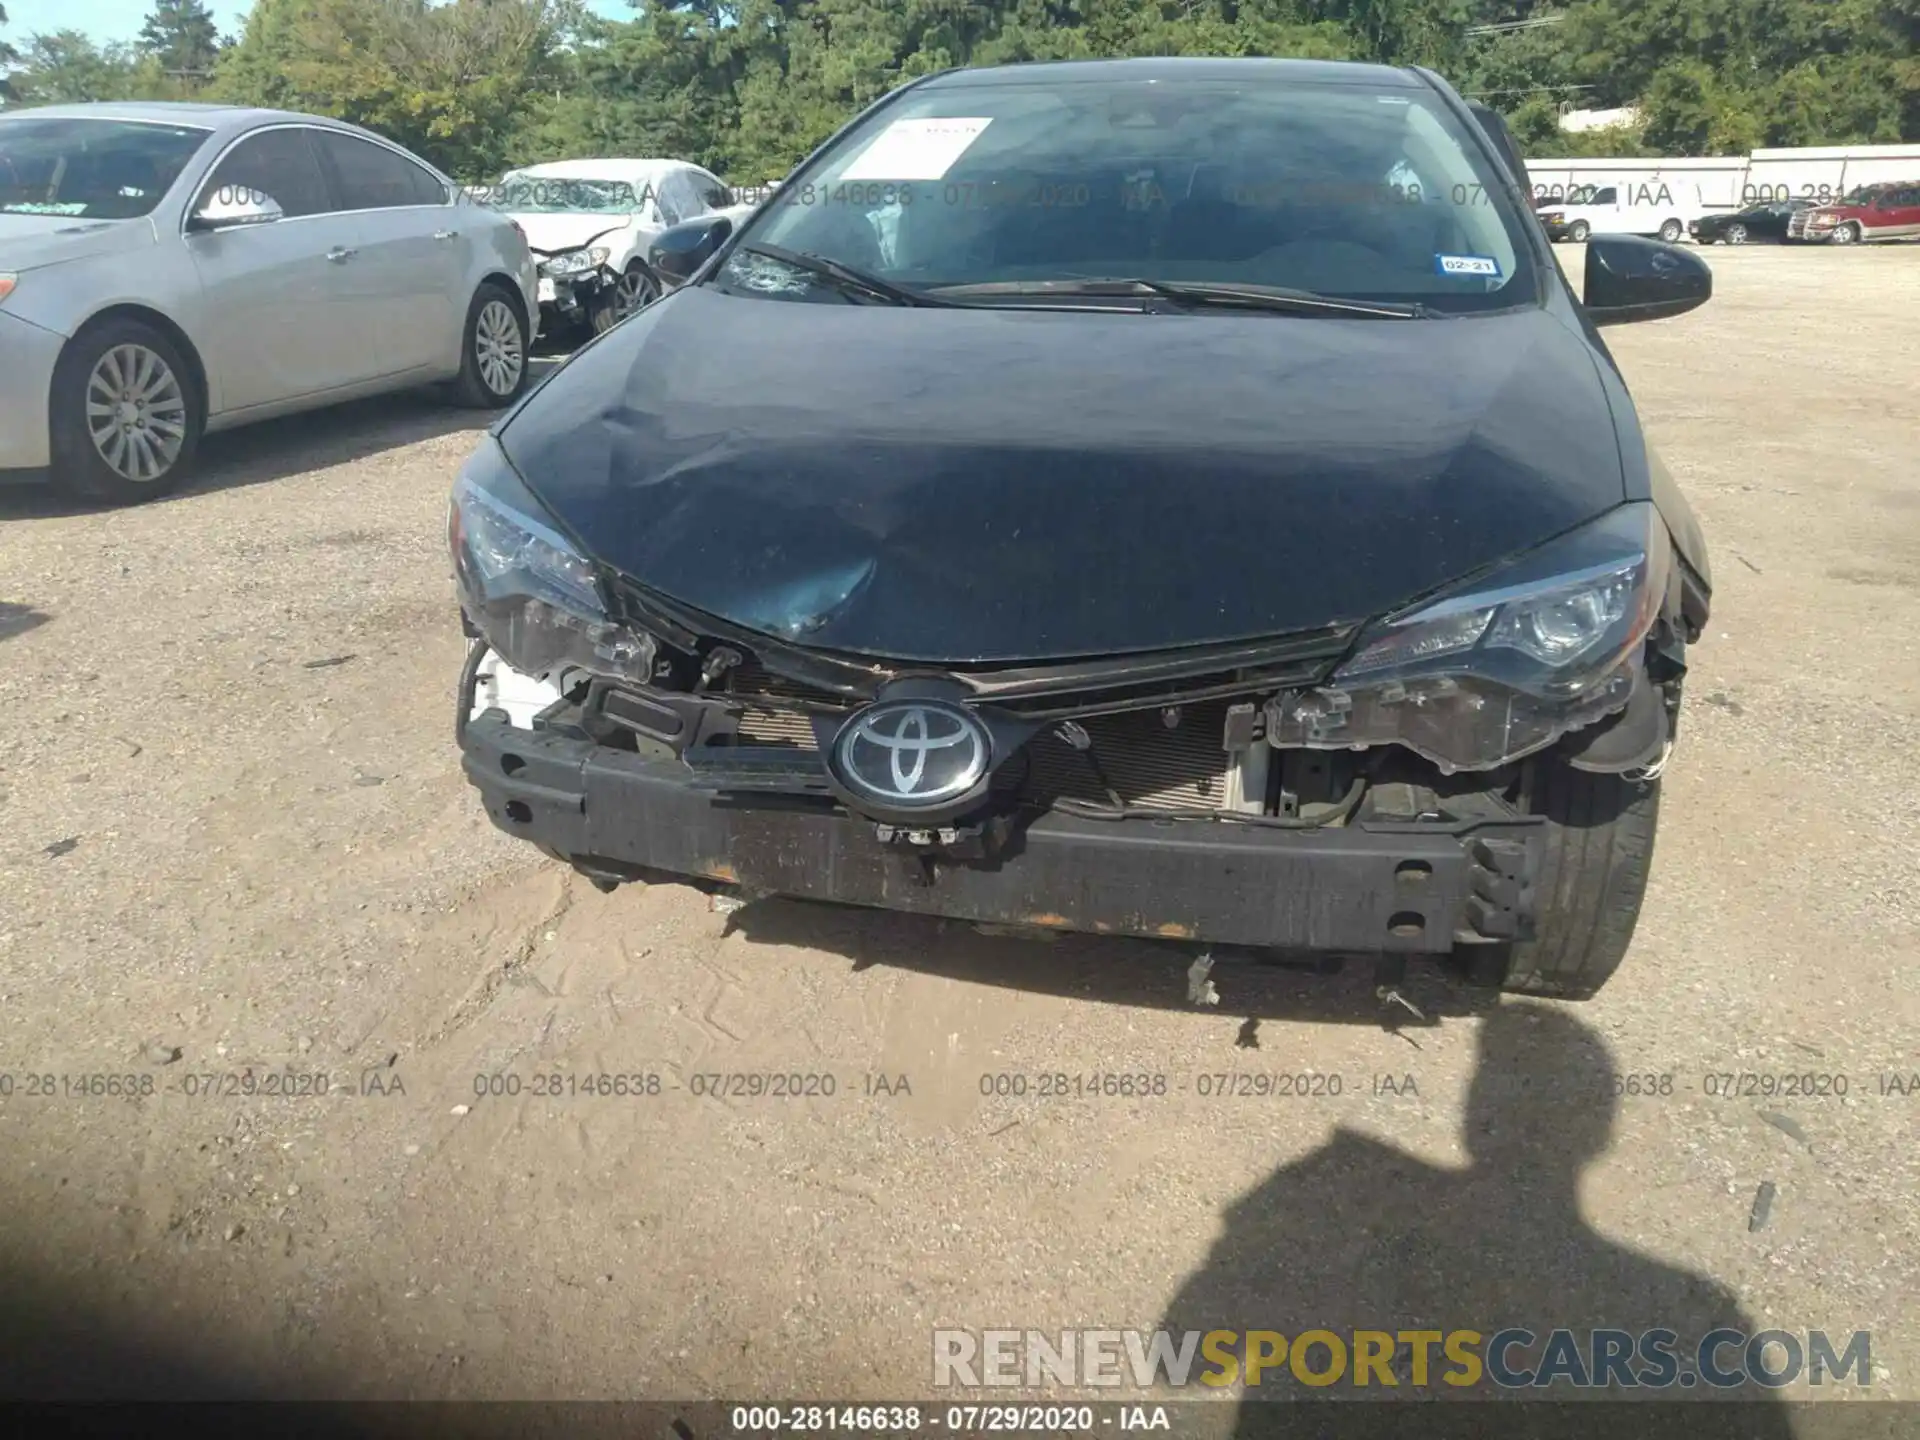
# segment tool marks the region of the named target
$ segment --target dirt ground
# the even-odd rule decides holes
[[[1717,615],[1697,651],[1646,911],[1626,968],[1587,1006],[1497,1006],[1426,976],[1411,991],[1433,1023],[1384,1026],[1364,965],[1330,978],[1270,965],[1223,963],[1217,1011],[1185,1004],[1185,954],[1136,941],[988,937],[962,925],[768,901],[723,914],[692,888],[627,886],[609,897],[489,827],[457,764],[451,696],[463,650],[444,551],[445,497],[478,423],[425,397],[399,397],[209,440],[206,476],[183,495],[139,509],[90,513],[33,493],[0,494],[0,1257],[7,1365],[30,1386],[367,1397],[925,1397],[934,1327],[1404,1325],[1672,1323],[1734,1313],[1747,1329],[1871,1331],[1876,1396],[1920,1399],[1920,901],[1920,246],[1849,252],[1714,248],[1717,298],[1691,317],[1608,332],[1656,443],[1700,513],[1714,551]],[[1164,1075],[1164,1096],[1037,1098],[982,1094],[996,1075]],[[832,1098],[723,1100],[693,1094],[693,1076],[734,1070],[834,1076]],[[658,1075],[660,1094],[535,1097],[536,1076]],[[1321,1075],[1310,1096],[1202,1096],[1220,1072]],[[327,1094],[260,1095],[267,1075],[322,1076]]]

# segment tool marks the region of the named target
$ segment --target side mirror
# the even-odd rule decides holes
[[[1691,311],[1707,301],[1712,293],[1712,272],[1703,260],[1679,246],[1626,235],[1595,235],[1589,239],[1585,263],[1583,303],[1593,324],[1601,326],[1673,317]]]
[[[188,228],[194,231],[213,231],[275,222],[284,218],[284,210],[271,195],[245,186],[220,186],[206,195],[189,219]]]
[[[732,232],[732,220],[726,216],[710,215],[669,227],[661,232],[652,242],[649,253],[650,265],[671,285],[684,284],[716,251]]]

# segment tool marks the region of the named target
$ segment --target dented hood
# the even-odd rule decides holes
[[[1622,469],[1608,406],[1586,343],[1544,311],[1426,321],[1342,320],[1236,313],[1160,314],[919,308],[761,300],[694,286],[660,300],[566,363],[500,430],[501,443],[524,479],[598,559],[686,606],[801,644],[896,659],[954,663],[1103,655],[1274,635],[1366,619],[1570,528],[1624,500]]]
[[[516,213],[508,215],[522,230],[530,249],[542,256],[550,256],[585,247],[598,239],[624,231],[633,222],[627,217],[597,213]],[[610,244],[610,248],[619,249],[623,246]]]

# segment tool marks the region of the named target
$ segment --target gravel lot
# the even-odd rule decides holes
[[[1491,1005],[1430,977],[1413,990],[1432,1023],[1385,1027],[1364,965],[1335,976],[1223,963],[1218,1011],[1186,1007],[1182,955],[1141,942],[989,938],[965,926],[768,901],[725,915],[689,887],[627,887],[608,897],[487,826],[452,742],[452,684],[463,653],[444,550],[445,494],[477,431],[473,416],[405,396],[210,439],[207,475],[186,494],[133,511],[85,512],[30,492],[0,502],[0,1091],[0,1277],[12,1297],[0,1352],[7,1388],[389,1396],[925,1397],[934,1326],[1266,1327],[1637,1323],[1873,1331],[1875,1394],[1920,1399],[1920,1020],[1913,857],[1920,852],[1920,250],[1712,249],[1719,296],[1692,317],[1608,332],[1658,447],[1699,510],[1715,552],[1716,622],[1699,649],[1636,954],[1601,1000],[1582,1006]],[[1116,1072],[1167,1076],[1164,1097],[1054,1099],[982,1095],[982,1075]],[[685,1089],[694,1074],[739,1069],[834,1075],[834,1098],[718,1101]],[[1200,1077],[1234,1070],[1340,1076],[1339,1096],[1202,1099]],[[536,1075],[659,1074],[659,1096],[534,1097]],[[1710,1096],[1711,1075],[1805,1075],[1847,1094]],[[327,1096],[236,1094],[221,1076],[325,1075]],[[150,1098],[85,1095],[88,1076],[151,1077]],[[476,1095],[475,1076],[513,1077],[520,1095]],[[1610,1074],[1652,1077],[1610,1109]]]

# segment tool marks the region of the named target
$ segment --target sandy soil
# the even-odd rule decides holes
[[[928,1392],[933,1328],[1292,1324],[1324,1295],[1333,1322],[1489,1327],[1736,1312],[1750,1328],[1872,1330],[1877,1395],[1920,1398],[1920,1095],[1883,1090],[1920,1072],[1914,857],[1920,849],[1920,247],[1855,251],[1711,250],[1720,295],[1692,317],[1608,332],[1655,441],[1699,511],[1714,548],[1718,611],[1696,665],[1636,953],[1603,998],[1586,1006],[1493,1008],[1432,978],[1414,989],[1434,1024],[1383,1027],[1366,976],[1223,964],[1217,1012],[1186,1007],[1182,957],[1143,942],[990,938],[958,925],[766,901],[726,915],[688,887],[627,887],[608,897],[489,827],[460,773],[450,727],[461,643],[443,546],[447,485],[475,438],[474,417],[406,396],[217,438],[191,491],[139,510],[88,513],[39,495],[0,495],[0,1083],[0,1253],[10,1385],[357,1396],[915,1396]],[[1165,1097],[1042,1100],[983,1095],[982,1075],[1117,1072],[1168,1076]],[[833,1075],[833,1098],[722,1101],[689,1092],[693,1074],[740,1069]],[[1339,1097],[1201,1099],[1202,1074],[1311,1071],[1343,1080]],[[1842,1075],[1847,1095],[1712,1097],[1709,1075]],[[659,1075],[659,1095],[535,1098],[536,1075]],[[1545,1081],[1611,1073],[1655,1078],[1617,1105]],[[243,1075],[324,1076],[328,1095],[236,1094]],[[1544,1083],[1468,1087],[1485,1060]]]

